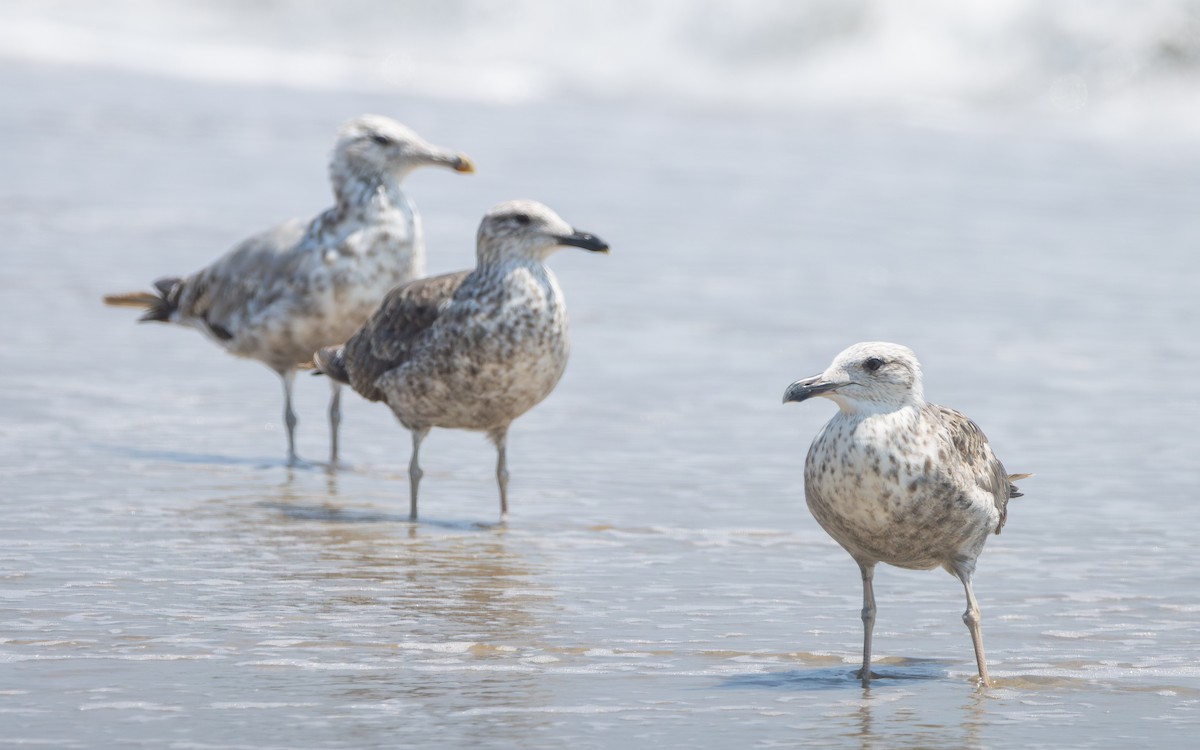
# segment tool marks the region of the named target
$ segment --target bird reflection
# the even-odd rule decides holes
[[[864,688],[851,717],[852,736],[857,738],[860,750],[876,750],[884,748],[960,748],[967,749],[984,747],[980,735],[986,720],[985,696],[979,691],[971,692],[961,705],[957,717],[953,715],[931,716],[930,710],[938,710],[933,704],[925,703],[916,704],[903,700],[896,700],[885,691]]]
[[[424,713],[436,718],[459,712],[503,712],[505,729],[519,745],[527,732],[551,719],[546,713],[523,710],[553,704],[554,694],[548,687],[544,668],[523,663],[523,658],[543,653],[547,637],[546,614],[555,601],[539,591],[541,569],[524,558],[504,527],[462,523],[408,523],[406,516],[343,504],[337,473],[326,476],[323,491],[314,489],[310,479],[290,477],[262,504],[281,513],[282,521],[262,529],[261,544],[287,563],[279,574],[282,585],[265,587],[274,597],[284,590],[307,623],[289,626],[291,637],[304,639],[288,648],[288,658],[328,660],[330,648],[346,654],[335,658],[372,667],[349,672],[340,683],[345,700],[378,706],[382,717],[393,706],[415,720]]]
[[[277,500],[265,503],[298,523],[283,525],[268,536],[293,550],[309,548],[317,556],[310,565],[289,574],[289,578],[317,582],[354,582],[360,586],[352,595],[332,590],[326,606],[334,609],[348,597],[357,603],[368,601],[414,620],[414,631],[444,638],[469,630],[472,639],[487,635],[505,643],[531,631],[536,619],[523,605],[544,597],[521,596],[513,592],[533,585],[529,580],[536,572],[510,548],[504,528],[457,522],[409,524],[405,516],[369,509],[347,507],[340,502],[336,473],[324,476],[325,493],[306,491],[292,477],[278,488]]]

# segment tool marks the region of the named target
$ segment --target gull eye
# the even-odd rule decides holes
[[[884,360],[878,357],[870,357],[864,361],[864,367],[869,371],[874,372],[880,369],[885,364]]]
[[[369,137],[377,144],[384,146],[391,146],[395,141],[387,135],[379,134],[373,134]]]
[[[517,225],[525,226],[529,224],[531,220],[529,216],[525,214],[516,214],[513,218]]]

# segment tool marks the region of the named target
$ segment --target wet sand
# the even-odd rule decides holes
[[[228,87],[10,64],[0,69],[9,104],[0,118],[0,315],[5,322],[0,406],[0,745],[195,747],[762,747],[805,743],[826,747],[1116,747],[1190,739],[1200,718],[1195,477],[1200,266],[1200,153],[1144,143],[942,131],[810,117],[757,118],[558,101],[509,107],[397,97]],[[129,312],[102,308],[99,296],[198,268],[256,228],[327,205],[324,164],[334,126],[362,110],[390,114],[476,158],[478,175],[414,174],[407,187],[425,216],[431,274],[469,266],[478,216],[506,197],[541,199],[613,244],[605,263],[564,250],[551,259],[573,313],[573,359],[556,393],[514,426],[509,442],[511,523],[498,529],[491,448],[482,436],[435,430],[427,442],[421,524],[406,523],[408,438],[385,408],[346,396],[342,446],[353,471],[286,470],[276,384],[260,365],[228,357],[191,331],[135,324]],[[802,497],[802,457],[829,410],[781,408],[778,395],[853,340],[888,339],[912,345],[926,366],[926,396],[972,414],[1011,471],[1032,471],[1001,535],[990,540],[975,578],[996,689],[978,693],[958,582],[941,572],[877,571],[879,681],[865,694],[853,677],[860,646],[858,570],[810,518]],[[303,377],[297,385],[300,455],[324,456],[326,384]]]

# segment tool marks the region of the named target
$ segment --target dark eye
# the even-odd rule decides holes
[[[370,136],[374,142],[382,146],[389,146],[394,143],[393,139],[386,135],[380,134],[374,134]]]
[[[525,226],[529,224],[531,220],[529,216],[524,214],[516,214],[513,218],[515,222],[519,225]]]
[[[878,357],[870,357],[864,361],[864,366],[867,370],[872,372],[876,371],[885,364],[884,360]]]

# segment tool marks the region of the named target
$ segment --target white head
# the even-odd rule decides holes
[[[477,236],[477,255],[480,263],[516,259],[543,260],[559,247],[566,245],[579,247],[594,252],[608,253],[609,246],[594,235],[576,230],[552,210],[543,204],[527,200],[511,200],[497,205],[487,212],[481,222]]]
[[[467,156],[430,144],[404,125],[390,118],[368,114],[359,116],[343,124],[339,130],[330,165],[330,173],[336,192],[341,195],[341,187],[354,180],[380,181],[389,180],[397,183],[412,170],[425,165],[443,166],[459,172],[472,173],[475,167]]]
[[[921,366],[912,350],[905,346],[886,342],[865,342],[853,345],[840,353],[822,374],[794,382],[785,391],[783,402],[801,402],[816,395],[835,401],[843,412],[884,412],[924,403]]]

